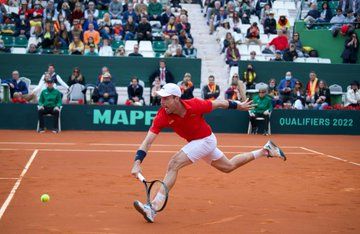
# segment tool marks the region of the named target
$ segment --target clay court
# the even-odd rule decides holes
[[[180,171],[177,184],[171,192],[168,205],[164,211],[158,215],[154,224],[148,224],[134,209],[132,204],[135,199],[146,200],[143,185],[130,175],[134,154],[145,133],[141,132],[91,132],[65,131],[56,135],[51,133],[37,134],[33,131],[0,131],[0,233],[170,233],[360,233],[360,159],[359,136],[281,135],[274,135],[270,138],[283,148],[288,158],[286,162],[276,159],[259,159],[230,174],[223,174],[201,161]],[[185,142],[173,133],[161,133],[143,164],[143,174],[149,179],[158,179],[163,177],[169,159]],[[219,147],[230,157],[237,153],[253,150],[264,144],[268,137],[256,135],[217,134]],[[40,196],[47,192],[52,199],[47,203],[41,203]]]

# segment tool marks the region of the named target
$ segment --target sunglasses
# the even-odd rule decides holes
[[[261,91],[258,93],[266,93],[266,91]]]

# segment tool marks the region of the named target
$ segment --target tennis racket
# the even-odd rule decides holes
[[[169,190],[165,183],[159,180],[147,181],[141,173],[138,173],[137,177],[145,186],[146,193],[147,199],[147,203],[154,211],[158,212],[163,211],[167,203]],[[156,203],[155,207],[152,203],[160,191],[161,195],[157,197],[161,199],[156,199]]]

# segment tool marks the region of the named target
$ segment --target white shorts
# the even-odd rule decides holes
[[[222,151],[217,148],[217,140],[214,134],[213,133],[209,136],[201,139],[195,140],[192,141],[187,144],[181,149],[193,163],[201,159],[210,164],[211,164],[212,161],[215,161],[219,159],[224,155]]]

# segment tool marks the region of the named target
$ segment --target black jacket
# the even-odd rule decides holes
[[[209,86],[207,85],[205,86],[204,86],[202,91],[203,93],[203,97],[206,101],[206,99],[210,99],[212,98],[217,99],[220,93],[220,89],[218,85],[216,85],[215,90],[215,92],[214,93],[210,91]]]
[[[165,79],[166,83],[175,83],[175,81],[174,77],[171,72],[166,69],[165,70]],[[160,77],[160,70],[159,68],[151,74],[149,78],[149,82],[151,86],[153,82],[157,76]]]
[[[143,100],[143,87],[141,85],[137,85],[135,88],[131,85],[130,84],[127,88],[128,98],[129,100],[133,100],[134,97],[138,97],[141,100]]]
[[[287,48],[284,52],[283,56],[283,60],[288,61],[292,61],[294,60],[294,56],[297,57],[298,57],[298,55],[296,51],[297,50],[291,51],[288,49]]]

